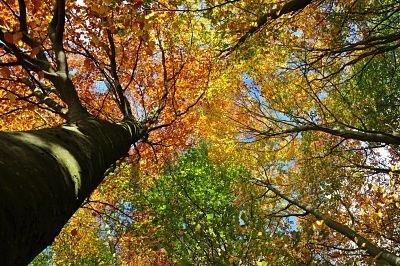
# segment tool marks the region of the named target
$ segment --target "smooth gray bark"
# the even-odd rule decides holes
[[[126,154],[133,143],[140,139],[141,131],[132,123],[113,124],[91,118],[87,118],[74,123],[55,128],[21,132],[0,132],[0,259],[1,265],[24,265],[28,263],[47,246],[51,244],[54,239],[68,220],[103,179],[105,171],[117,160]]]

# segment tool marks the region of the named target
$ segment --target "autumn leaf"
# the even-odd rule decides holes
[[[17,32],[13,34],[13,43],[15,44],[19,42],[22,38],[23,37],[23,33],[21,32]]]
[[[11,70],[7,68],[3,67],[4,68],[0,68],[0,73],[1,77],[6,78],[10,77],[11,73]]]
[[[76,236],[78,235],[78,230],[75,228],[70,231],[71,236],[75,237]]]
[[[34,47],[33,49],[32,47],[31,54],[30,54],[33,58],[35,56],[40,52],[41,48],[42,47]]]

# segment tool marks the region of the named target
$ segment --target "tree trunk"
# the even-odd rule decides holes
[[[126,154],[132,143],[139,140],[141,133],[133,123],[113,124],[91,118],[86,118],[75,123],[54,128],[22,132],[0,133],[0,259],[1,265],[24,265],[28,263],[47,246],[51,244],[54,239],[68,220],[103,179],[105,172],[111,164]]]

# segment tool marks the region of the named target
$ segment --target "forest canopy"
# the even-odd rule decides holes
[[[275,265],[400,265],[400,72],[398,68],[400,51],[400,2],[396,0],[140,0],[77,0],[0,0],[0,146],[0,210],[0,254],[6,254],[8,264],[55,265]]]

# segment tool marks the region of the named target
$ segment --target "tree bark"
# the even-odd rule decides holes
[[[2,265],[26,265],[47,246],[50,245],[68,220],[103,179],[105,172],[111,164],[126,154],[132,144],[141,138],[142,132],[134,123],[113,124],[91,118],[87,118],[74,123],[53,128],[22,132],[0,132],[0,261]]]

